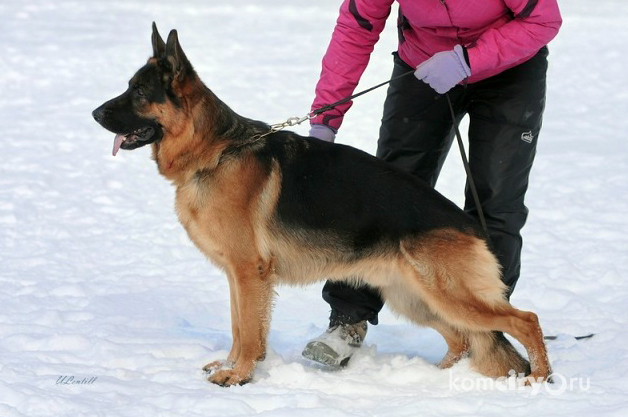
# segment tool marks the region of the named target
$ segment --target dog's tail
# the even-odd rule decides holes
[[[479,372],[485,375],[495,377],[509,376],[512,375],[511,369],[518,375],[523,372],[526,375],[530,374],[530,364],[521,355],[504,335],[501,331],[490,331],[488,332],[475,332],[469,335],[471,362],[474,368]]]

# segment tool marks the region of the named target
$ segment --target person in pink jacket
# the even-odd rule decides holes
[[[399,45],[394,55],[393,78],[413,70],[415,75],[397,78],[388,87],[378,141],[377,156],[413,174],[434,186],[454,137],[453,122],[444,92],[448,94],[453,104],[457,123],[465,116],[469,116],[469,156],[471,171],[486,219],[493,248],[503,268],[503,280],[511,294],[519,277],[522,240],[520,233],[528,214],[524,199],[541,126],[545,103],[548,44],[557,34],[562,21],[556,0],[397,0],[400,9],[397,22]],[[311,110],[317,109],[352,95],[368,63],[370,55],[390,13],[393,0],[344,0],[331,41],[322,62],[322,69]],[[358,288],[339,283],[328,282],[323,289],[323,297],[331,306],[330,325],[324,334],[308,343],[303,352],[304,357],[332,366],[345,365],[366,335],[367,321],[377,325],[377,316],[384,303],[374,289],[365,286]],[[323,140],[333,141],[352,102],[348,102],[313,118],[309,135]],[[468,188],[464,208],[472,217],[478,215]]]

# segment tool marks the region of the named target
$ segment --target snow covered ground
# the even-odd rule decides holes
[[[628,150],[628,96],[625,76],[628,3],[624,0],[562,0],[564,27],[551,46],[548,107],[527,203],[532,211],[525,232],[524,272],[512,300],[517,307],[537,311],[546,332],[560,337],[547,345],[559,381],[552,387],[516,389],[506,383],[490,388],[463,361],[448,372],[434,367],[447,348],[436,332],[411,326],[384,310],[378,326],[370,327],[367,344],[343,371],[329,372],[308,363],[299,356],[304,343],[324,330],[329,307],[320,299],[320,285],[304,288],[279,288],[266,361],[260,364],[252,384],[226,389],[208,383],[200,369],[207,362],[225,357],[231,343],[226,279],[189,243],[173,212],[173,188],[158,174],[146,148],[111,157],[112,136],[94,123],[89,112],[103,101],[124,91],[128,79],[150,54],[150,24],[155,19],[163,35],[177,27],[183,47],[205,83],[239,113],[273,123],[308,112],[323,55],[335,21],[339,0],[150,1],[4,0],[0,3],[0,138],[2,153],[0,168],[0,416],[229,416],[257,414],[271,416],[437,416],[483,415],[622,416],[628,414]],[[373,153],[384,93],[383,89],[357,100],[337,140]],[[362,88],[388,78],[396,37],[393,17],[374,54]],[[460,205],[464,176],[456,152],[452,152],[438,188]],[[577,342],[570,335],[598,333],[593,339]]]

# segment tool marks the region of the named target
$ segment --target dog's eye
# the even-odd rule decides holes
[[[136,94],[140,97],[144,97],[145,95],[145,93],[143,89],[140,85],[136,84],[133,86],[133,90],[134,88]]]

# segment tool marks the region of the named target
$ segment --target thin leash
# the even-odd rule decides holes
[[[302,117],[290,117],[284,122],[271,125],[269,131],[257,136],[256,138],[260,138],[279,131],[287,127],[291,127],[302,124],[302,123],[311,119],[325,112],[333,109],[340,105],[350,101],[383,86],[408,75],[414,73],[414,69],[394,77],[386,81],[333,103],[311,111],[306,115]]]
[[[468,187],[471,191],[478,214],[479,221],[486,235],[487,239],[490,239],[489,233],[486,221],[475,184],[472,176],[470,167],[456,119],[455,113],[449,94],[445,93],[446,98],[449,108],[453,123],[454,130],[464,167],[466,174]]]
[[[259,139],[288,127],[296,126],[338,106],[354,99],[401,78],[414,73],[414,69],[393,77],[386,81],[333,103],[314,110],[302,117],[292,117],[281,123],[271,125],[269,131],[259,135],[255,139]],[[467,178],[467,182],[468,186],[471,191],[478,214],[479,221],[488,239],[489,235],[488,229],[475,184],[472,177],[470,166],[468,161],[459,129],[457,123],[454,109],[448,93],[445,93],[452,119],[456,137]]]

